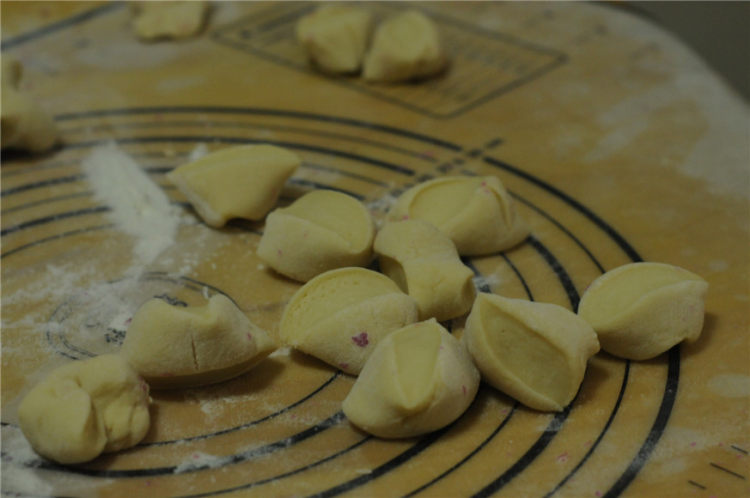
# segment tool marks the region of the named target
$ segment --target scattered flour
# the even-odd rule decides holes
[[[208,146],[204,143],[198,143],[192,150],[189,154],[187,160],[188,162],[192,162],[197,160],[203,157],[209,153]]]
[[[200,452],[192,452],[187,459],[175,467],[174,473],[177,474],[193,471],[199,469],[214,468],[218,468],[228,464],[231,460],[232,456],[217,456]]]

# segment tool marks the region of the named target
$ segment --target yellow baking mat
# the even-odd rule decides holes
[[[364,83],[355,77],[327,77],[310,70],[292,36],[295,20],[316,6],[311,3],[215,3],[206,32],[193,40],[142,44],[132,35],[128,5],[121,3],[2,2],[2,57],[16,57],[25,65],[24,87],[56,118],[63,144],[46,155],[2,154],[2,493],[9,496],[564,496],[749,497],[750,287],[748,108],[677,41],[646,21],[599,3],[414,3],[435,19],[448,46],[452,65],[444,77],[423,83],[386,86]],[[536,413],[484,384],[469,410],[451,426],[420,438],[387,442],[359,432],[346,421],[339,406],[354,380],[310,357],[283,349],[247,374],[226,383],[198,389],[153,392],[152,428],[138,447],[67,468],[35,457],[19,432],[16,413],[19,398],[53,366],[119,349],[132,311],[152,295],[191,305],[217,293],[228,294],[255,323],[276,335],[283,306],[299,286],[266,270],[255,255],[263,223],[234,222],[220,230],[205,227],[163,175],[198,151],[257,142],[279,144],[301,155],[303,165],[287,184],[280,202],[285,203],[314,188],[334,188],[359,198],[379,216],[407,186],[443,174],[497,175],[507,187],[533,232],[522,245],[494,256],[468,259],[481,290],[575,308],[585,287],[602,272],[632,261],[661,261],[685,267],[709,280],[705,325],[701,339],[644,362],[623,361],[602,352],[592,359],[579,394],[569,408],[558,414]],[[80,168],[95,146],[111,142],[132,156],[182,213],[174,244],[145,266],[134,258],[137,239],[114,223],[112,203],[99,199]],[[369,5],[381,17],[408,7],[405,3]]]

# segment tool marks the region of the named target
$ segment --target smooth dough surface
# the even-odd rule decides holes
[[[139,1],[131,3],[135,15],[133,19],[133,27],[138,37],[145,40],[166,39],[180,39],[194,36],[202,30],[209,8],[208,2],[199,0],[183,1],[174,0],[170,1]]]
[[[382,274],[362,268],[350,267],[328,271],[310,280],[297,291],[284,310],[280,324],[280,336],[285,343],[317,358],[349,374],[358,375],[375,346],[391,332],[416,321],[418,317],[417,305],[413,299],[401,291],[394,282]]]
[[[2,60],[2,78],[0,114],[0,139],[2,148],[15,148],[27,150],[33,152],[41,152],[50,148],[57,142],[58,136],[57,129],[51,117],[43,111],[32,96],[20,90],[19,85],[22,74],[22,67],[18,61],[10,57],[4,56]]]
[[[511,198],[497,177],[448,176],[427,181],[414,186],[400,196],[388,215],[389,220],[421,219],[433,224],[452,239],[460,255],[485,255],[507,249],[523,241],[529,235],[529,228],[516,212]]]
[[[470,405],[478,389],[480,376],[464,346],[433,319],[404,327],[387,336],[377,347],[369,359],[343,404],[343,412],[353,424],[374,435],[386,438],[401,438],[415,436],[440,429],[457,419]]]
[[[373,246],[379,257],[380,269],[399,285],[401,289],[417,301],[421,321],[433,317],[440,321],[444,321],[464,314],[469,311],[476,295],[472,270],[463,264],[453,243],[448,236],[431,224],[421,220],[407,220],[387,223],[378,233]]]
[[[384,82],[400,82],[432,76],[442,71],[448,62],[442,47],[437,27],[427,16],[416,10],[408,10],[384,20],[376,29],[371,47],[365,58],[363,76],[366,80]]]
[[[57,462],[67,464],[85,462],[93,459],[103,452],[111,452],[134,446],[145,436],[150,426],[148,386],[120,355],[102,355],[91,359],[74,361],[54,370],[28,393],[20,404],[18,414],[21,429],[35,451],[41,455]]]
[[[577,313],[592,325],[604,350],[619,357],[635,360],[644,360],[657,356],[683,340],[694,341],[701,335],[704,318],[704,297],[709,284],[699,276],[682,268],[667,264],[642,262],[624,265],[602,275],[591,284],[583,295]]]
[[[347,266],[366,266],[371,260],[375,228],[370,214],[363,204],[349,195],[329,190],[316,190],[306,194],[287,207],[274,210],[267,216],[265,228],[257,250],[257,255],[269,266],[278,272],[303,283],[326,271]]]
[[[286,181],[295,171],[302,162],[297,155],[283,148],[265,144],[225,148],[208,154],[197,160],[179,167],[167,174],[168,179],[182,192],[207,224],[216,227],[223,226],[230,218],[243,218],[253,220],[260,220],[272,209]]]
[[[596,334],[589,324],[572,312],[558,305],[505,298],[499,295],[480,293],[477,298],[469,315],[462,339],[466,344],[477,366],[488,383],[529,407],[544,411],[562,411],[575,396],[583,379],[588,359],[600,350]]]
[[[121,352],[128,361],[149,383],[154,388],[167,388],[197,386],[223,381],[241,374],[253,367],[275,349],[275,344],[265,331],[255,326],[231,300],[222,294],[212,296],[207,305],[190,307],[173,306],[161,299],[155,298],[148,301],[137,311],[128,329]]]
[[[371,33],[373,16],[368,10],[357,6],[342,4],[322,5],[312,13],[301,18],[296,27],[297,38],[314,64],[323,71],[334,73],[349,73],[358,71],[361,66]]]

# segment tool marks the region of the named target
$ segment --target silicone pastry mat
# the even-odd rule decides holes
[[[24,87],[56,118],[63,146],[46,155],[2,154],[2,492],[10,496],[336,496],[660,496],[737,497],[750,495],[748,404],[750,376],[748,357],[749,244],[747,108],[682,45],[650,24],[607,6],[575,3],[447,3],[414,5],[434,17],[449,47],[452,65],[443,77],[416,85],[378,86],[351,78],[329,78],[310,70],[293,39],[293,23],[314,4],[216,3],[207,30],[194,40],[145,44],[134,39],[125,3],[2,3],[2,57],[18,57],[25,65]],[[138,447],[68,468],[36,458],[19,432],[16,413],[19,398],[50,369],[65,362],[118,350],[130,312],[152,295],[194,305],[218,291],[232,297],[255,323],[275,334],[283,307],[298,286],[262,267],[254,253],[263,224],[233,223],[220,231],[203,226],[163,175],[197,149],[258,142],[276,143],[297,152],[305,162],[283,190],[284,203],[313,188],[335,188],[363,200],[378,216],[406,186],[443,174],[497,175],[510,191],[533,233],[522,245],[497,255],[469,259],[481,290],[575,308],[586,286],[604,271],[632,261],[662,261],[688,268],[710,281],[702,338],[645,362],[627,362],[602,353],[592,359],[579,394],[567,410],[556,414],[535,413],[483,384],[470,409],[450,427],[420,438],[384,442],[350,427],[339,407],[354,380],[305,355],[282,350],[244,376],[212,387],[153,393],[152,429]],[[133,272],[135,239],[114,225],[109,204],[97,200],[79,165],[95,146],[111,141],[132,156],[184,214],[175,243],[149,265]],[[381,16],[407,7],[398,3],[372,6]]]

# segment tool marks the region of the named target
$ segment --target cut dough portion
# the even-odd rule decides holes
[[[374,435],[386,438],[400,438],[416,436],[442,428],[457,419],[470,405],[478,389],[480,376],[464,346],[433,319],[409,325],[394,332],[383,339],[372,354],[343,404],[343,412],[353,424]]]
[[[252,220],[260,220],[270,211],[276,202],[285,182],[295,171],[302,162],[297,155],[283,148],[265,144],[233,147],[226,148],[206,155],[197,160],[181,166],[167,174],[168,179],[181,191],[208,225],[216,227],[223,226],[230,218],[244,218]]]
[[[171,1],[139,1],[130,3],[135,15],[133,21],[133,27],[139,38],[150,41],[158,39],[180,39],[194,36],[202,30],[209,8],[208,2],[197,0],[183,1],[173,0]]]
[[[412,298],[400,291],[397,285],[384,275],[370,270],[352,267],[328,271],[314,278],[301,287],[289,302],[283,313],[280,325],[280,334],[283,341],[292,347],[316,357],[350,374],[357,375],[376,345],[391,332],[416,321],[418,316],[417,305]]]
[[[264,231],[257,250],[257,255],[269,266],[278,272],[303,283],[326,271],[347,266],[366,266],[371,260],[375,227],[368,210],[357,200],[345,194],[328,190],[317,190],[306,194],[287,207],[276,209],[268,215]]]
[[[218,293],[212,297],[206,305],[198,307],[185,307],[173,306],[161,299],[155,298],[148,301],[137,311],[128,329],[122,348],[122,353],[128,361],[155,389],[198,386],[223,381],[242,374],[257,364],[275,349],[275,344],[266,332],[254,325],[230,299]]]
[[[18,88],[22,73],[22,68],[19,62],[12,58],[4,56],[2,60],[2,76],[0,122],[0,139],[2,148],[15,148],[27,150],[33,152],[41,152],[50,148],[57,142],[58,134],[54,121],[42,110],[33,97],[22,91]]]
[[[413,218],[429,221],[452,239],[460,255],[483,255],[505,250],[523,241],[529,235],[529,228],[517,214],[510,196],[497,177],[491,176],[481,177],[453,176],[433,179],[417,185],[403,193],[389,213],[389,220],[399,220]]]
[[[462,263],[452,241],[433,225],[421,220],[408,220],[386,224],[379,232],[375,240],[374,247],[379,257],[380,269],[399,285],[401,289],[415,299],[419,309],[420,319],[424,320],[433,317],[440,321],[448,320],[468,312],[474,300],[476,293],[473,283],[473,271]]]
[[[702,331],[704,318],[704,297],[709,284],[696,274],[675,266],[659,263],[642,263],[625,264],[598,277],[588,288],[579,303],[578,314],[594,327],[604,351],[620,357],[635,360],[650,359],[666,351],[683,340],[695,341]]]
[[[103,355],[91,359],[72,362],[54,370],[28,393],[19,406],[19,421],[21,429],[35,451],[46,458],[65,464],[85,462],[93,459],[103,452],[111,452],[134,446],[145,436],[150,426],[148,386],[125,361],[120,355]]]
[[[367,10],[356,6],[342,4],[323,5],[312,13],[300,19],[296,29],[297,39],[307,52],[309,58],[323,71],[334,73],[351,73],[360,70],[372,28],[373,15]]]
[[[505,298],[498,295],[482,293],[477,298],[467,320],[463,338],[477,366],[488,383],[531,408],[546,411],[561,411],[575,396],[583,379],[588,359],[599,350],[598,338],[590,325],[572,312],[558,305]]]
[[[447,61],[441,45],[437,28],[429,18],[417,10],[409,10],[385,20],[376,28],[371,48],[365,58],[363,76],[366,80],[382,82],[400,82],[432,76],[440,72],[445,68]]]

